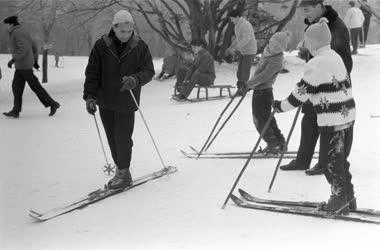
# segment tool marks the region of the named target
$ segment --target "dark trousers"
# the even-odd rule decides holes
[[[357,52],[358,44],[359,37],[362,31],[362,30],[361,26],[360,28],[356,28],[350,29],[351,43],[353,47],[353,52]]]
[[[301,122],[301,136],[300,143],[297,154],[296,161],[297,165],[302,167],[309,168],[314,153],[315,147],[319,137],[319,130],[317,122],[317,116],[311,103],[306,103],[303,105],[304,115]]]
[[[251,69],[253,60],[255,56],[256,55],[240,55],[238,63],[237,76],[238,81],[237,82],[237,88],[239,88],[243,87],[245,83],[249,80],[250,76]]]
[[[363,29],[359,36],[360,41],[362,44],[366,44],[367,40],[368,33],[370,22],[369,18],[368,20],[366,19],[363,24]],[[364,41],[363,38],[363,34],[364,36]]]
[[[258,90],[254,90],[252,98],[252,109],[253,121],[258,132],[261,133],[267,120],[269,119],[271,112],[273,100],[273,92],[271,88],[270,89]],[[284,137],[281,132],[277,125],[275,118],[273,117],[263,137],[263,139],[267,144],[271,144],[284,143],[285,141]]]
[[[179,66],[176,71],[176,82],[175,86],[179,92],[182,87],[183,83],[190,69],[187,67],[183,66]]]
[[[29,70],[16,70],[14,74],[12,85],[12,89],[14,97],[14,104],[13,111],[17,112],[21,112],[22,108],[22,98],[25,87],[25,82],[27,82],[32,91],[35,93],[40,101],[45,107],[54,106],[56,103],[50,96],[47,92],[41,85],[37,77],[33,74],[33,70],[31,69]]]
[[[194,88],[196,84],[207,87],[208,86],[212,86],[214,77],[210,74],[194,72],[191,76],[189,80],[185,83],[183,83],[181,88],[180,91],[181,95],[182,95],[187,98],[190,94]]]
[[[344,130],[334,132],[324,133],[326,132],[321,133],[320,140],[320,161],[324,169],[324,173],[326,178],[328,182],[331,186],[331,191],[333,195],[339,195],[343,194],[347,195],[347,199],[352,199],[354,194],[353,185],[351,182],[352,176],[349,170],[350,164],[347,159],[350,153],[353,139],[353,126]]]
[[[125,113],[102,109],[100,108],[99,112],[106,134],[108,142],[111,152],[113,159],[119,170],[120,169],[125,169],[130,167],[131,158],[132,154],[132,149],[133,143],[132,136],[134,128],[135,112]]]

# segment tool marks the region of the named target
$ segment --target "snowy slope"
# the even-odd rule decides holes
[[[176,103],[170,100],[174,80],[153,81],[143,89],[141,107],[167,164],[176,165],[180,171],[174,175],[160,179],[78,211],[38,224],[27,217],[27,210],[31,208],[42,210],[73,200],[102,185],[107,179],[102,172],[104,161],[93,120],[85,111],[82,93],[86,57],[65,57],[64,68],[50,67],[49,83],[44,85],[52,96],[60,102],[62,107],[53,118],[47,117],[48,111],[43,108],[28,87],[25,92],[23,110],[19,120],[0,118],[0,249],[280,249],[377,249],[380,226],[336,221],[242,209],[235,206],[230,202],[224,211],[220,209],[229,190],[244,163],[243,160],[195,160],[184,159],[179,152],[190,144],[199,148],[228,99],[196,103]],[[380,44],[361,49],[362,56],[355,56],[352,75],[354,96],[357,104],[357,117],[353,147],[350,158],[355,188],[359,206],[380,209],[379,128],[380,120],[369,116],[380,113],[379,97],[380,91]],[[299,200],[326,200],[329,195],[329,188],[323,176],[309,177],[302,172],[280,172],[271,193],[266,192],[277,161],[273,160],[254,160],[237,186],[263,197]],[[228,151],[251,150],[259,136],[252,123],[249,95],[209,151]],[[140,117],[136,113],[132,175],[137,176],[159,169],[161,165]],[[293,53],[286,56],[289,73],[279,75],[274,90],[276,99],[286,97],[301,76],[303,62],[296,58]],[[0,55],[0,64],[3,71],[3,78],[0,82],[0,112],[11,109],[12,100],[10,84],[14,72],[5,67],[10,55]],[[218,65],[216,84],[235,83],[236,65]],[[283,133],[287,135],[295,111],[275,116]],[[297,150],[300,134],[300,127],[298,122],[289,145],[290,150]],[[157,74],[162,62],[158,59],[155,63]]]

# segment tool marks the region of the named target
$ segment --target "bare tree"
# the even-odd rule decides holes
[[[264,47],[268,39],[273,33],[282,29],[294,14],[299,0],[132,0],[128,1],[114,0],[105,0],[103,1],[94,1],[91,5],[80,8],[74,6],[70,11],[87,15],[89,20],[106,8],[117,5],[139,13],[144,17],[149,26],[165,40],[171,47],[183,50],[189,50],[189,41],[192,39],[203,39],[208,41],[208,49],[216,58],[218,54],[224,54],[225,47],[228,46],[233,35],[231,25],[226,17],[227,12],[233,9],[247,10],[249,19],[254,26],[258,37],[261,41],[259,51]],[[269,13],[260,8],[260,4],[284,4],[292,2],[292,6],[287,16],[281,20],[277,20]]]

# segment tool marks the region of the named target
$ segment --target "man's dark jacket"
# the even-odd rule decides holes
[[[129,91],[119,92],[122,85],[122,78],[125,76],[132,76],[137,80],[138,86],[132,90],[139,104],[141,87],[150,81],[155,73],[151,55],[148,47],[144,41],[134,34],[126,44],[121,44],[119,40],[117,39],[113,30],[110,33],[97,40],[91,52],[85,73],[86,77],[84,85],[84,99],[91,97],[96,99],[99,106],[104,109],[122,112],[133,112],[137,110],[136,105]]]
[[[346,26],[342,20],[338,15],[338,14],[331,6],[325,5],[326,11],[323,16],[327,18],[329,22],[328,21],[328,26],[330,30],[331,34],[331,48],[340,55],[345,65],[347,71],[350,76],[352,70],[353,64],[350,47],[350,39],[349,32]],[[309,111],[314,113],[313,106],[309,103],[305,104],[302,109],[304,113]],[[312,24],[306,18],[304,23],[309,26]]]

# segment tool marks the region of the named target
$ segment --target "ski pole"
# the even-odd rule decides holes
[[[212,139],[209,143],[204,150],[205,151],[207,151],[216,138],[224,127],[229,120],[235,112],[242,102],[246,95],[244,94],[234,108],[230,114],[218,130]]]
[[[262,138],[266,132],[267,129],[274,116],[275,110],[273,110],[270,115],[264,126],[256,143],[248,158],[240,172],[231,189],[222,207],[222,209],[224,209],[230,197],[237,185],[239,181],[247,167],[257,149]]]
[[[282,150],[281,155],[276,166],[271,182],[268,189],[268,192],[271,192],[271,189],[273,185],[275,178],[276,178],[279,167],[284,156],[285,150],[286,149],[289,142],[294,129],[296,123],[301,109],[301,107],[298,108],[292,123],[290,131],[289,131],[285,145],[285,146]]]
[[[136,105],[144,123],[146,127],[152,141],[156,151],[159,157],[164,169],[168,169],[167,168],[160,153],[155,141],[151,132],[149,128],[141,110],[133,93],[132,90],[129,90],[132,97]]]
[[[115,171],[114,169],[108,161],[105,151],[104,146],[100,132],[97,120],[95,114],[93,114],[94,120],[96,126],[99,139],[104,156],[106,163],[106,165],[104,167],[104,172],[109,175]]]
[[[228,108],[232,103],[237,95],[235,93],[234,95],[227,104],[223,110],[220,114],[213,127],[208,137],[202,147],[197,156],[197,160],[203,152],[209,141],[214,132],[222,117],[227,110]]]

